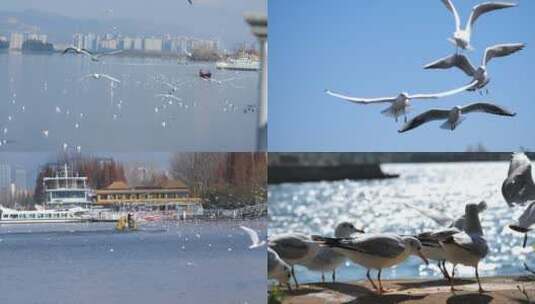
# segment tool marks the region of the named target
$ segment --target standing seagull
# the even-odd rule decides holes
[[[482,112],[496,115],[513,117],[517,113],[513,113],[499,106],[488,103],[474,103],[464,106],[454,106],[451,110],[443,109],[433,109],[425,112],[413,118],[401,128],[398,132],[401,133],[414,129],[425,123],[436,120],[447,120],[441,126],[442,129],[453,130],[465,120],[464,114],[475,112]]]
[[[501,44],[486,48],[480,67],[475,68],[467,57],[462,54],[456,54],[446,57],[440,59],[425,66],[424,69],[448,69],[454,67],[461,69],[465,74],[473,78],[476,84],[468,90],[471,91],[479,90],[486,86],[490,81],[487,69],[487,64],[494,58],[507,56],[521,50],[526,46],[522,43],[512,43],[510,44]]]
[[[315,257],[310,261],[303,265],[313,271],[321,271],[322,282],[325,282],[324,272],[332,271],[332,281],[335,282],[336,278],[336,270],[342,263],[346,261],[346,256],[334,250],[334,249],[326,247],[321,247]],[[350,238],[353,234],[358,233],[364,233],[364,231],[356,228],[354,225],[348,222],[342,222],[336,226],[334,234],[335,238]]]
[[[353,262],[367,268],[367,277],[376,291],[381,294],[385,291],[382,285],[381,278],[382,269],[396,265],[404,261],[411,255],[418,255],[427,265],[428,262],[421,252],[422,246],[420,242],[415,237],[407,236],[401,236],[393,234],[374,234],[357,239],[345,239],[327,238],[315,236],[314,239],[320,243],[322,243],[345,255]],[[370,276],[370,269],[378,269],[378,282],[379,286],[376,286]]]
[[[446,260],[453,264],[453,269],[451,274],[450,285],[452,291],[455,291],[454,286],[455,267],[458,264],[474,267],[476,277],[479,287],[479,291],[481,294],[484,290],[482,289],[478,271],[478,264],[488,253],[489,249],[486,241],[483,237],[483,233],[479,217],[478,204],[467,204],[465,208],[466,223],[465,226],[465,232],[458,233],[440,240],[440,243],[443,247]]]
[[[250,238],[252,243],[249,247],[249,249],[250,249],[258,248],[263,246],[267,243],[266,242],[265,240],[260,241],[260,239],[257,232],[254,230],[250,228],[244,226],[240,226],[240,228],[246,232]]]
[[[457,10],[453,4],[451,0],[442,0],[447,9],[454,15],[455,21],[455,31],[452,38],[447,39],[452,43],[458,48],[471,50],[473,49],[470,43],[472,31],[474,24],[479,17],[484,14],[492,11],[502,9],[509,8],[517,6],[517,4],[510,3],[504,2],[485,2],[480,4],[473,7],[472,12],[464,29],[461,28],[461,22],[459,14]]]
[[[326,94],[349,101],[354,103],[361,104],[390,103],[392,105],[381,112],[382,114],[393,117],[398,121],[398,117],[404,116],[406,123],[407,119],[406,113],[412,99],[436,99],[453,95],[465,91],[475,85],[475,82],[460,88],[444,92],[433,94],[418,94],[410,95],[407,93],[403,92],[396,96],[392,97],[370,98],[366,98],[352,97],[333,92],[329,90],[325,90]]]
[[[535,201],[535,184],[533,180],[530,159],[523,153],[514,153],[511,158],[507,177],[502,184],[502,194],[507,203],[510,207],[516,204],[522,205],[529,201]]]
[[[316,255],[320,247],[318,243],[312,240],[310,236],[300,233],[288,233],[275,236],[270,239],[267,245],[276,252],[285,262],[291,266],[291,272],[297,289],[299,285],[295,276],[294,265],[299,264],[305,264],[313,259]]]
[[[279,284],[286,284],[289,290],[291,291],[291,287],[289,283],[289,280],[291,276],[290,267],[287,263],[283,261],[275,251],[268,247],[267,250],[268,262],[267,260],[268,275],[268,279],[275,279],[279,281]]]

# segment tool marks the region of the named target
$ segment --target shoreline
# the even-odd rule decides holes
[[[483,288],[486,292],[479,294],[476,278],[460,278],[455,280],[456,293],[451,293],[448,281],[442,279],[384,280],[383,284],[387,292],[379,297],[373,290],[371,284],[367,281],[361,281],[326,283],[312,283],[300,285],[299,289],[290,292],[285,288],[281,288],[277,294],[283,299],[279,302],[270,300],[270,303],[295,304],[327,304],[350,303],[455,303],[463,304],[474,303],[529,303],[535,299],[535,277],[527,275],[521,276],[501,276],[481,278]],[[524,294],[520,289],[526,292]]]

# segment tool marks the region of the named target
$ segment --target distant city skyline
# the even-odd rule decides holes
[[[87,26],[94,25],[100,27],[92,30],[99,33],[101,28],[106,28],[110,31],[127,36],[135,34],[143,35],[158,34],[163,35],[167,34],[191,36],[206,39],[220,40],[226,48],[245,41],[254,41],[254,38],[244,20],[244,12],[266,12],[266,0],[199,0],[194,5],[190,5],[185,1],[157,0],[147,6],[145,1],[134,0],[134,1],[109,3],[108,1],[98,0],[91,3],[74,3],[70,1],[54,0],[44,2],[27,0],[5,0],[2,4],[1,16],[11,12],[21,13],[26,11],[29,16],[38,15],[36,19],[45,24],[23,24],[44,30],[48,27],[53,27],[52,22],[46,22],[47,18],[53,19],[64,19],[70,22],[71,34],[82,31],[86,32]],[[69,28],[60,27],[63,32]],[[0,21],[0,33],[3,31]],[[51,35],[55,33],[47,33]]]

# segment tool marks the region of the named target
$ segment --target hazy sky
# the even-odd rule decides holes
[[[401,1],[383,0],[365,1],[343,0],[269,0],[270,33],[269,102],[269,151],[464,151],[468,145],[482,143],[491,151],[511,151],[524,147],[535,151],[535,97],[533,73],[535,66],[535,18],[535,1],[521,1],[519,7],[489,13],[478,20],[472,38],[475,51],[468,54],[471,61],[479,66],[485,48],[494,44],[518,42],[528,43],[526,49],[509,57],[493,59],[488,66],[492,80],[488,87],[490,94],[482,97],[475,93],[465,93],[434,101],[413,101],[411,116],[432,108],[447,108],[479,101],[495,102],[519,114],[514,119],[473,113],[454,132],[442,130],[439,122],[433,122],[401,135],[396,132],[402,126],[379,113],[389,105],[357,105],[323,94],[326,88],[359,97],[394,96],[405,90],[410,93],[432,93],[457,88],[471,80],[458,69],[427,71],[422,68],[425,64],[453,53],[455,48],[446,40],[454,31],[454,18],[439,0],[411,0]],[[481,0],[456,0],[455,3],[465,23],[472,7]]]
[[[193,0],[194,5],[190,6],[186,0],[99,0],[84,1],[62,0],[1,0],[0,10],[13,10],[17,11],[29,9],[35,9],[59,14],[70,17],[81,18],[101,19],[106,18],[129,19],[174,25],[183,28],[187,28],[210,35],[217,36],[233,43],[250,39],[250,29],[243,21],[243,13],[251,11],[266,12],[266,0]]]

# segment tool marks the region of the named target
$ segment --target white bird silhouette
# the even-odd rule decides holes
[[[412,99],[436,99],[453,95],[465,91],[475,85],[475,81],[467,85],[459,88],[444,92],[432,94],[415,94],[411,95],[407,93],[403,92],[396,96],[390,97],[368,98],[353,97],[333,92],[329,90],[325,90],[326,94],[349,101],[354,103],[367,105],[368,104],[385,103],[389,103],[392,105],[381,112],[382,114],[394,117],[397,123],[398,117],[403,116],[405,117],[405,123],[407,119],[406,113]]]
[[[264,240],[260,241],[260,239],[257,232],[254,230],[245,226],[240,226],[240,228],[246,232],[250,238],[252,243],[249,247],[249,249],[252,249],[264,246],[266,243],[266,241]]]
[[[472,12],[464,29],[461,28],[461,22],[459,14],[457,10],[453,4],[451,0],[442,0],[447,9],[452,13],[455,19],[455,31],[452,38],[447,39],[452,43],[458,48],[471,50],[473,49],[470,43],[471,39],[471,36],[474,24],[479,17],[484,14],[496,10],[503,9],[517,6],[517,4],[510,3],[504,2],[485,2],[477,5],[473,7]]]

